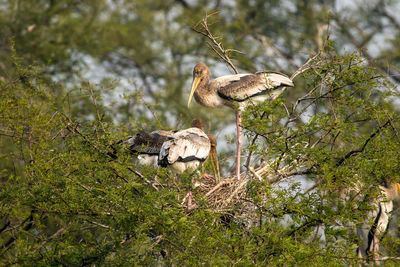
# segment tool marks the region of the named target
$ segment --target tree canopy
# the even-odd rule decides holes
[[[0,265],[7,265],[128,266],[137,265],[201,265],[222,266],[285,265],[337,266],[363,264],[355,253],[359,242],[355,229],[363,223],[373,225],[371,214],[382,195],[380,188],[399,182],[400,160],[399,114],[400,22],[395,15],[400,9],[397,1],[376,0],[368,2],[290,0],[286,1],[156,0],[81,1],[77,0],[0,0]],[[196,104],[186,108],[193,67],[200,60],[209,65],[213,77],[234,73],[233,66],[241,73],[270,69],[283,72],[293,77],[295,87],[287,89],[278,100],[249,107],[243,114],[246,137],[242,170],[244,174],[241,181],[233,180],[234,114],[229,108],[209,109]],[[200,174],[186,172],[176,177],[167,169],[141,166],[127,148],[117,142],[141,130],[184,129],[194,117],[201,117],[206,123],[206,130],[216,136],[223,178],[219,184],[195,184]],[[381,236],[380,263],[397,266],[400,246],[396,207],[388,233]],[[188,210],[184,197],[191,190],[196,208]],[[201,172],[213,173],[207,162]]]

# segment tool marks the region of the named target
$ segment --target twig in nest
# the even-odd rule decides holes
[[[255,177],[260,181],[262,181],[262,177],[258,174],[256,173],[253,167],[249,166],[248,169],[249,170],[252,175],[253,173],[254,178]]]
[[[217,190],[223,186],[229,184],[230,184],[237,180],[235,179],[225,179],[220,182],[213,188],[208,192],[206,194],[207,197],[214,193]]]
[[[181,204],[183,207],[186,203],[186,208],[184,209],[188,212],[192,211],[193,209],[197,208],[197,205],[193,200],[192,192],[190,190],[183,199]]]
[[[242,180],[240,184],[238,185],[234,191],[230,196],[225,202],[225,204],[227,204],[231,202],[233,198],[237,196],[239,192],[243,187],[244,186],[250,181],[249,177],[246,177],[246,178]]]

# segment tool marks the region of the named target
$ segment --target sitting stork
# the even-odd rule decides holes
[[[216,179],[220,178],[218,160],[216,150],[216,140],[212,135],[204,133],[204,122],[200,119],[194,119],[192,122],[192,127],[184,130],[176,131],[156,131],[149,133],[142,131],[135,136],[128,139],[121,143],[128,145],[131,152],[139,154],[138,157],[140,163],[146,165],[151,165],[164,167],[168,167],[175,173],[182,173],[186,170],[194,170],[209,157],[211,161],[215,174]]]
[[[178,131],[172,135],[170,140],[165,141],[162,146],[159,155],[158,164],[163,167],[169,167],[174,173],[181,173],[187,170],[194,171],[202,163],[206,160],[209,155],[212,161],[215,162],[217,157],[216,154],[216,143],[215,138],[211,135],[204,134],[204,122],[200,119],[194,119],[192,122],[192,127],[184,130]]]

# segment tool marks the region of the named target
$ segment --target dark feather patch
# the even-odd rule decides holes
[[[140,131],[136,136],[125,141],[124,143],[128,145],[131,152],[136,153],[142,153],[152,155],[158,155],[160,151],[162,144],[166,141],[171,139],[170,137],[158,134],[159,133],[148,133],[144,131]]]

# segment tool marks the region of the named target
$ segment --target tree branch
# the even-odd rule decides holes
[[[373,138],[379,134],[382,129],[391,124],[389,119],[385,124],[375,130],[365,141],[360,149],[353,150],[347,153],[345,156],[338,160],[338,161],[336,164],[336,166],[340,166],[344,161],[354,155],[364,152],[365,149],[367,145]]]
[[[212,13],[207,15],[199,22],[194,26],[191,29],[196,32],[206,37],[212,42],[208,44],[216,54],[232,68],[237,75],[239,73],[237,69],[232,62],[229,56],[230,53],[233,52],[244,54],[242,52],[234,49],[225,49],[222,44],[222,42],[218,42],[217,39],[221,39],[219,38],[214,36],[211,32],[208,26],[208,18],[218,13],[218,11]],[[200,24],[202,29],[197,29]]]

